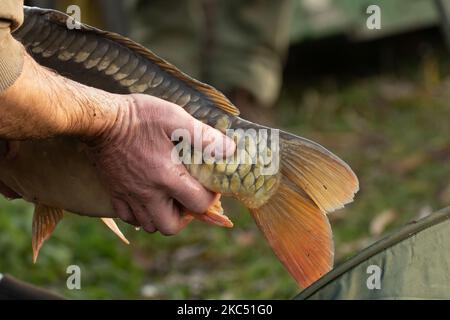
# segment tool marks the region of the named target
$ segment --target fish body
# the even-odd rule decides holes
[[[358,189],[358,180],[347,164],[321,146],[309,140],[247,121],[239,117],[239,110],[219,91],[186,75],[139,44],[118,35],[80,24],[74,30],[67,27],[68,16],[60,12],[25,7],[25,23],[14,35],[38,62],[75,81],[118,94],[139,93],[152,95],[177,104],[196,118],[225,133],[231,132],[238,146],[236,156],[226,160],[208,159],[191,150],[180,153],[189,172],[210,190],[239,200],[247,207],[279,258],[301,286],[306,287],[329,270],[333,263],[333,245],[331,229],[326,214],[352,201]],[[61,210],[104,218],[116,218],[107,190],[100,181],[86,154],[86,145],[72,138],[63,137],[44,140],[23,141],[6,157],[0,157],[0,180],[26,200],[37,205],[38,218],[50,214],[53,219],[40,219],[52,222],[42,230],[42,224],[36,223],[36,228],[43,236],[51,232],[62,217]]]

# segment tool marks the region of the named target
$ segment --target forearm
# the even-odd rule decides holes
[[[26,55],[22,72],[20,76],[11,87],[0,94],[0,139],[19,140],[34,138],[45,138],[60,135],[67,135],[85,137],[94,137],[100,134],[114,123],[117,116],[118,104],[126,102],[127,97],[115,95],[74,82],[38,65],[30,56]]]

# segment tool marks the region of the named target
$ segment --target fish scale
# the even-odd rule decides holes
[[[192,161],[200,157],[200,162],[185,163],[187,170],[204,186],[212,191],[238,199],[247,207],[277,256],[300,285],[305,287],[331,269],[333,261],[333,245],[331,229],[325,213],[333,211],[352,201],[359,187],[357,178],[348,165],[323,147],[307,139],[240,119],[238,109],[219,91],[188,76],[144,47],[119,35],[81,24],[79,29],[68,29],[66,24],[68,16],[58,11],[24,7],[25,19],[23,25],[12,35],[22,43],[37,62],[75,81],[117,94],[142,93],[156,96],[179,105],[194,117],[225,133],[230,129],[238,147],[234,156],[224,159],[206,158],[198,149],[187,154]],[[62,216],[62,210],[106,218],[117,217],[111,205],[110,195],[99,179],[85,152],[86,147],[76,139],[64,137],[44,140],[20,142],[14,162],[0,157],[0,181],[36,206],[33,228],[33,249],[36,257],[43,240],[50,234]],[[205,221],[217,221],[220,201],[197,218]],[[109,219],[106,224],[123,239],[123,236]],[[266,173],[277,161],[280,169]]]

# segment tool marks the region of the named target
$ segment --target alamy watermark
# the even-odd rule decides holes
[[[375,265],[369,265],[367,268],[366,273],[369,275],[366,281],[366,285],[369,290],[380,290],[381,288],[381,282],[382,270],[379,266]]]
[[[366,10],[366,14],[370,14],[366,21],[366,25],[369,30],[377,30],[381,29],[381,10],[380,6],[376,5],[369,5]]]
[[[81,290],[81,268],[77,265],[71,265],[67,267],[66,272],[69,275],[66,281],[66,285],[69,290]]]
[[[69,30],[77,29],[81,29],[81,8],[77,5],[69,5],[66,10],[66,12],[69,16],[66,22],[66,25]]]

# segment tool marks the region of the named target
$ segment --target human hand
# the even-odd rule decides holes
[[[202,123],[191,116],[179,106],[152,96],[141,95],[115,96],[122,101],[118,105],[117,117],[113,125],[102,128],[101,135],[88,143],[90,147],[89,155],[99,173],[100,177],[110,191],[113,206],[118,216],[128,223],[143,227],[148,232],[160,231],[163,235],[172,235],[181,230],[193,217],[183,215],[184,208],[193,213],[203,214],[214,202],[217,196],[203,187],[197,180],[190,176],[185,167],[172,161],[171,154],[174,146],[170,138],[174,130],[181,128],[188,130],[193,138],[196,127],[201,129],[203,147],[213,144],[218,156],[227,157],[235,152],[235,143],[218,131]]]

